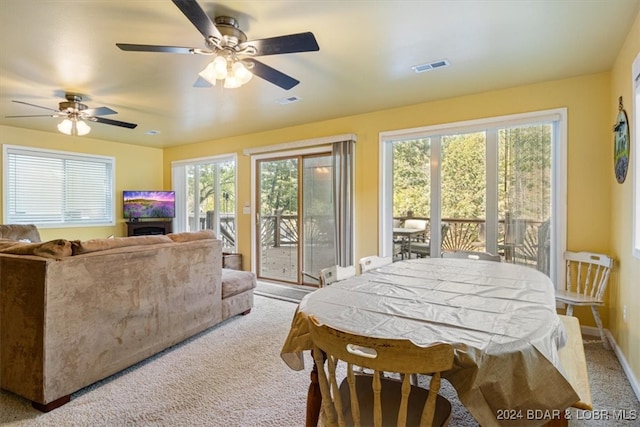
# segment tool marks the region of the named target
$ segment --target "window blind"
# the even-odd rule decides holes
[[[4,181],[5,185],[4,216],[6,223],[21,224],[32,223],[42,227],[57,227],[91,225],[114,225],[114,158],[49,150],[41,150],[22,147],[5,146],[4,151],[5,172]]]

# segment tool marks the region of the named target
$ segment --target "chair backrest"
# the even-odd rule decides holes
[[[501,262],[501,258],[500,255],[495,255],[488,252],[462,251],[456,251],[454,252],[447,252],[443,253],[443,258],[457,258],[461,259],[484,260]]]
[[[549,275],[550,269],[550,249],[551,245],[550,238],[550,220],[546,220],[540,225],[538,229],[537,240],[537,269],[545,274]]]
[[[427,347],[420,347],[407,340],[365,337],[337,330],[325,325],[319,325],[312,316],[309,320],[309,327],[314,349],[313,354],[318,370],[318,377],[322,398],[322,406],[329,425],[344,425],[343,404],[336,375],[336,368],[340,360],[348,365],[346,374],[349,385],[349,399],[354,425],[360,425],[360,412],[358,393],[365,392],[355,387],[353,366],[356,366],[373,370],[373,418],[375,427],[382,424],[382,411],[381,390],[386,384],[380,381],[380,377],[383,372],[392,372],[403,374],[402,394],[397,417],[399,426],[406,425],[407,410],[410,393],[410,378],[412,374],[432,374],[429,395],[422,410],[421,426],[431,426],[434,418],[437,397],[441,380],[441,372],[452,368],[454,353],[451,345],[442,343]],[[327,357],[326,369],[323,358],[323,352]]]
[[[527,225],[527,220],[516,218],[512,218],[510,217],[505,220],[505,243],[512,244],[522,244],[526,233]]]
[[[359,262],[361,273],[389,264],[393,262],[393,258],[391,257],[368,256],[360,259]]]
[[[345,267],[335,265],[322,269],[319,276],[320,288],[330,284],[356,275],[356,270],[354,266],[349,266]]]
[[[429,221],[420,219],[406,219],[403,224],[403,228],[407,229],[418,230],[422,230],[422,233],[417,234],[412,237],[413,240],[422,241],[426,241],[428,237],[428,227]]]
[[[403,227],[409,229],[415,229],[426,230],[428,224],[428,220],[412,219],[406,219]]]
[[[566,283],[565,287],[567,291],[586,295],[601,300],[606,288],[613,263],[613,259],[606,255],[602,254],[586,252],[574,252],[568,251],[564,253],[564,257],[566,264]]]
[[[41,242],[41,238],[37,226],[33,224],[0,224],[0,238],[4,239],[8,239],[18,241],[22,240],[27,241],[32,243],[36,243]]]

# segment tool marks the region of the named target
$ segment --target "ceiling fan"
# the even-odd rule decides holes
[[[138,125],[130,123],[99,117],[104,115],[117,114],[117,112],[107,107],[89,108],[85,104],[81,103],[82,97],[76,94],[65,94],[66,101],[59,103],[59,109],[57,110],[42,106],[21,101],[12,100],[13,102],[48,110],[53,114],[33,115],[22,115],[6,116],[6,118],[44,117],[65,118],[58,126],[60,132],[70,135],[86,135],[91,129],[84,121],[88,121],[133,129]]]
[[[122,50],[127,51],[209,55],[214,56],[214,60],[201,72],[196,86],[208,86],[215,85],[217,80],[224,80],[224,87],[231,88],[240,86],[250,80],[253,74],[282,88],[288,90],[297,85],[299,81],[255,59],[255,57],[261,56],[313,51],[318,51],[319,47],[313,33],[307,32],[249,41],[235,19],[227,16],[216,17],[214,23],[195,0],[171,0],[175,4],[204,37],[206,49],[187,47],[147,45],[115,43]]]

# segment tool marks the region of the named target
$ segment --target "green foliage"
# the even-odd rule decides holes
[[[263,161],[259,163],[260,191],[260,213],[263,215],[271,215],[277,212],[284,214],[296,213],[298,205],[298,158],[289,158],[287,159]]]
[[[410,209],[414,216],[428,217],[430,213],[430,140],[429,138],[416,140],[393,142],[393,216],[404,216]]]
[[[498,177],[499,185],[498,194],[499,214],[502,219],[507,211],[516,217],[541,220],[549,219],[551,202],[551,125],[550,124],[498,129]],[[441,217],[446,218],[485,219],[486,191],[486,144],[484,132],[441,136]],[[427,138],[393,143],[393,216],[405,216],[410,209],[417,217],[430,217],[431,182],[430,178],[431,140]]]
[[[235,189],[235,162],[226,162],[203,164],[189,167],[187,171],[188,184],[189,192],[188,197],[189,211],[193,213],[194,193],[194,185],[196,173],[198,177],[199,191],[198,205],[200,212],[205,213],[205,212],[214,210],[216,194],[215,193],[215,177],[217,168],[219,175],[219,182],[220,198],[219,202],[221,212],[233,214],[235,211],[236,200]]]

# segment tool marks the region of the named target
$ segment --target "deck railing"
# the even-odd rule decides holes
[[[534,266],[548,274],[549,258],[549,225],[548,221],[509,218],[498,220],[498,245],[499,253],[511,262]],[[485,221],[481,219],[444,218],[440,221],[447,226],[447,230],[442,239],[441,247],[443,252],[452,252],[461,250],[474,251],[486,251],[485,232]],[[409,217],[393,217],[398,220],[402,223]],[[422,219],[430,222],[428,217],[410,217],[414,219]]]
[[[500,219],[498,223],[498,243],[499,253],[511,262],[533,266],[546,273],[549,271],[549,221],[522,219]],[[442,218],[442,223],[447,224],[448,229],[442,239],[442,251],[449,252],[460,250],[486,251],[485,232],[485,221],[481,219],[457,218]],[[260,234],[263,247],[276,247],[296,245],[299,243],[298,227],[299,216],[295,214],[262,215],[260,222]],[[331,215],[319,215],[307,220],[305,224],[305,235],[308,241],[313,241],[317,243],[330,242],[333,222]],[[232,213],[220,216],[221,232],[224,247],[235,247],[236,218]],[[430,217],[410,217],[414,219],[424,219],[429,223]],[[408,217],[394,217],[403,223]]]

